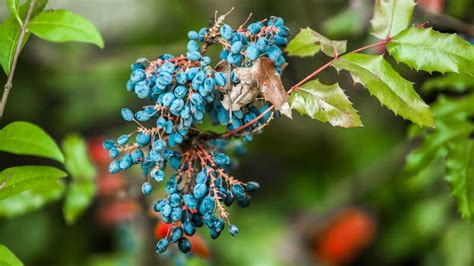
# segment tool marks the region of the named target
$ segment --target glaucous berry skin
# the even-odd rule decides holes
[[[121,170],[119,161],[114,160],[113,162],[112,160],[108,167],[108,171],[113,174],[117,173]]]
[[[220,31],[221,37],[227,40],[230,40],[232,37],[233,30],[232,29],[229,25],[225,24],[221,26]]]
[[[169,241],[165,238],[164,238],[159,241],[158,242],[156,246],[156,252],[158,253],[162,253],[166,251],[169,245]]]
[[[154,205],[154,211],[157,212],[161,212],[161,211],[165,205],[166,203],[167,202],[163,199],[156,201]]]
[[[247,190],[248,192],[252,192],[258,190],[260,188],[260,184],[256,182],[252,181],[250,182],[249,182],[246,184],[247,188]]]
[[[126,121],[132,121],[134,119],[134,115],[132,111],[131,110],[127,108],[123,108],[121,111],[122,118]]]
[[[151,138],[150,134],[146,133],[138,133],[136,137],[136,143],[141,146],[145,146],[146,145],[150,142]]]
[[[181,252],[186,253],[190,252],[192,245],[191,247],[191,242],[186,238],[182,237],[178,242],[178,247]]]
[[[173,229],[171,234],[170,236],[170,240],[175,243],[179,241],[183,235],[183,231],[181,227],[177,227]]]
[[[152,185],[148,182],[146,182],[142,184],[142,189],[141,187],[142,192],[144,195],[148,195],[151,194],[152,190],[153,190]]]
[[[183,230],[185,234],[189,236],[193,236],[194,235],[196,230],[195,227],[191,221],[185,221],[183,225]]]
[[[238,235],[239,234],[239,230],[238,227],[232,224],[229,227],[229,234],[230,232],[231,236],[235,236],[234,237]]]

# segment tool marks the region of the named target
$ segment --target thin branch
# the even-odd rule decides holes
[[[336,56],[328,62],[314,71],[289,89],[287,93],[290,94],[297,89],[302,85],[332,65],[335,61],[339,59],[339,56]],[[269,112],[273,110],[274,106],[272,105],[254,119],[245,124],[240,127],[226,133],[221,136],[224,138],[228,138],[252,125],[257,122]],[[389,38],[386,40],[384,40],[362,47],[354,50],[346,54],[350,54],[355,53],[366,50],[370,48],[389,43],[392,40]]]
[[[7,81],[5,85],[3,95],[0,104],[0,120],[2,119],[5,110],[6,104],[8,97],[13,85],[13,79],[21,50],[22,46],[27,30],[27,26],[30,20],[35,4],[36,0],[31,0],[29,8],[25,20],[21,26],[21,30],[17,45],[15,51],[12,64],[10,73],[8,76]]]

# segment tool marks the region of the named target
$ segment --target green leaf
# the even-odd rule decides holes
[[[437,71],[443,73],[450,72],[474,75],[474,46],[459,37],[455,34],[446,34],[435,31],[430,28],[419,29],[412,27],[397,35],[387,45],[388,52],[399,62],[407,64],[408,66],[417,70],[423,70],[429,72]]]
[[[85,18],[68,10],[50,10],[41,13],[37,16],[29,23],[28,28],[32,33],[39,37],[48,41],[62,43],[72,41],[89,43],[94,44],[101,48],[104,48],[104,42],[99,32],[92,22]]]
[[[63,196],[65,189],[63,183],[56,180],[49,180],[40,183],[32,189],[17,194],[2,200],[0,200],[0,217],[12,218],[21,215],[25,214],[29,212],[37,210],[41,208],[50,202],[55,201],[59,199]]]
[[[0,245],[0,265],[5,266],[22,266],[24,265],[18,257],[4,245]]]
[[[332,57],[337,54],[341,54],[346,51],[346,47],[347,41],[333,41],[328,39],[322,35],[307,27],[308,28],[301,29],[295,38],[291,40],[286,49],[288,55],[293,56],[298,56],[303,57],[312,56],[317,53],[320,49],[327,55]]]
[[[73,224],[76,220],[87,208],[91,203],[95,194],[96,190],[95,183],[91,181],[87,182],[74,182],[70,184],[67,191],[65,203],[63,207],[63,211],[65,219],[68,224]]]
[[[362,126],[362,123],[358,114],[345,94],[338,84],[327,85],[323,84],[318,80],[314,80],[304,84],[291,94],[289,100],[291,108],[297,110],[300,114],[305,114],[312,118],[325,122],[329,122],[331,125],[349,128]]]
[[[21,27],[18,22],[14,15],[10,15],[0,26],[0,61],[5,73],[9,75],[18,43],[21,31]],[[37,0],[33,9],[32,13],[32,17],[36,16],[40,12],[43,10],[47,3],[47,0]],[[20,19],[25,20],[31,0],[27,0],[24,4],[20,6],[19,13]],[[30,33],[28,31],[25,35],[21,48],[23,48],[29,37]]]
[[[93,179],[95,175],[95,169],[89,158],[86,144],[83,138],[77,135],[68,135],[64,140],[62,145],[65,156],[65,165],[66,169],[69,173],[74,179],[79,181],[84,180],[88,181]]]
[[[453,118],[463,119],[467,121],[470,116],[474,116],[474,93],[469,94],[459,98],[459,97],[453,98],[455,97],[440,96],[432,108],[433,111],[438,120],[443,121],[448,121],[453,120]]]
[[[329,19],[324,21],[323,26],[322,24],[324,34],[332,38],[339,38],[343,36],[352,36],[360,34],[364,30],[365,20],[364,12],[366,8],[361,8],[356,10],[352,7],[348,7],[333,17]]]
[[[470,222],[474,222],[474,141],[466,139],[457,143],[453,143],[450,147],[446,162],[446,167],[447,171],[445,179],[447,180],[451,188],[451,193],[457,202],[458,208],[463,218]]]
[[[458,92],[464,92],[471,89],[474,89],[474,77],[466,74],[449,73],[443,76],[433,77],[425,81],[422,87],[424,90],[431,91],[443,91],[450,90]]]
[[[38,126],[27,122],[20,121],[7,124],[0,132],[0,151],[8,152],[20,155],[31,155],[49,158],[60,162],[64,162],[64,157],[54,140],[42,129]]]
[[[8,168],[0,172],[0,200],[1,200],[21,192],[33,189],[47,181],[58,179],[67,176],[66,173],[56,168],[48,166],[18,166],[14,167]]]
[[[374,13],[373,17],[371,21],[372,27],[372,34],[380,39],[387,39],[388,37],[392,37],[404,30],[410,25],[415,5],[417,4],[412,0],[375,0]]]
[[[412,83],[406,80],[384,59],[383,55],[378,56],[354,53],[345,55],[334,62],[334,66],[339,70],[343,69],[350,72],[354,81],[360,83],[368,89],[370,93],[378,99],[382,105],[384,105],[395,113],[420,125],[430,127],[434,127],[434,119],[429,107],[414,90]]]
[[[70,135],[65,138],[62,145],[65,155],[65,167],[71,175],[74,181],[69,185],[66,196],[66,200],[63,209],[64,216],[68,224],[73,224],[76,220],[85,210],[91,203],[96,191],[96,185],[94,181],[95,169],[88,156],[87,147],[84,139],[77,135]]]
[[[13,15],[17,20],[20,25],[22,25],[23,22],[22,21],[19,14],[19,0],[6,0],[6,4],[8,9],[9,9],[11,15]]]
[[[436,126],[436,130],[425,138],[419,147],[413,150],[406,158],[405,171],[406,175],[411,176],[416,176],[424,169],[428,167],[434,160],[442,158],[447,154],[448,145],[453,142],[465,139],[467,139],[470,134],[474,129],[474,125],[473,125],[464,119],[460,119],[454,116],[452,119],[445,121],[441,120],[437,120]]]

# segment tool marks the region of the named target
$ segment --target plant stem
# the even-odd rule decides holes
[[[290,94],[300,87],[302,85],[332,65],[335,61],[339,59],[339,56],[335,56],[335,57],[325,64],[320,67],[310,74],[294,85],[289,89],[287,93]],[[269,112],[274,109],[274,105],[272,105],[254,119],[243,125],[237,128],[222,135],[223,138],[228,138],[250,126],[257,122]],[[388,38],[387,39],[356,49],[346,54],[350,54],[355,53],[366,50],[370,48],[389,43],[392,39]]]
[[[13,79],[21,50],[22,46],[27,30],[27,26],[31,17],[34,7],[36,0],[31,0],[27,13],[25,20],[21,26],[21,30],[17,45],[15,49],[11,70],[8,76],[6,84],[4,86],[4,90],[0,104],[0,120],[2,119],[5,110],[6,104],[8,97],[13,85]]]

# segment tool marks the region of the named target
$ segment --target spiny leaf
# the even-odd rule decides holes
[[[0,245],[0,265],[11,266],[22,266],[24,265],[15,254],[11,251],[5,246],[4,245]]]
[[[417,4],[412,0],[376,0],[374,8],[374,15],[371,21],[372,27],[372,34],[380,39],[385,39],[388,37],[392,37],[404,30],[410,25],[415,5]]]
[[[31,20],[28,26],[28,29],[37,36],[48,41],[62,43],[71,41],[91,43],[96,45],[102,49],[104,45],[104,42],[99,32],[92,22],[85,18],[68,10],[50,10],[41,13]]]
[[[437,71],[443,73],[450,72],[474,75],[474,46],[459,37],[455,34],[446,34],[435,31],[430,28],[419,29],[411,27],[394,37],[387,47],[388,52],[399,62],[407,64],[408,66],[417,70],[423,70],[429,72]]]
[[[63,196],[65,189],[63,183],[56,180],[50,180],[39,183],[35,188],[25,191],[9,197],[0,201],[0,217],[10,218],[22,215],[32,211],[37,210],[41,208],[50,202],[55,201],[59,199]]]
[[[11,67],[15,53],[18,43],[21,31],[21,27],[18,22],[14,15],[10,15],[0,26],[0,61],[5,72],[8,76],[11,70]],[[33,9],[31,17],[33,18],[35,16],[43,10],[47,3],[47,0],[37,0]],[[25,20],[31,1],[29,0],[19,7],[19,15],[22,20]],[[20,47],[23,48],[30,34],[28,31],[24,37],[23,42]]]
[[[325,122],[329,122],[331,125],[349,128],[363,126],[359,116],[354,108],[348,98],[338,84],[327,85],[323,84],[318,80],[314,80],[304,84],[291,94],[289,100],[291,108],[297,110],[300,114],[305,114],[312,118]]]
[[[31,155],[49,158],[60,162],[64,162],[64,157],[60,150],[52,138],[42,129],[36,125],[27,122],[19,121],[18,122],[14,122],[4,127],[0,132],[0,151],[3,151],[21,155]]]
[[[474,116],[474,93],[470,94],[460,98],[456,98],[444,96],[440,96],[437,101],[433,104],[432,109],[434,113],[438,120],[443,121],[447,121],[451,120],[455,117],[462,119],[468,120],[470,116]]]
[[[67,176],[66,173],[56,168],[47,166],[20,166],[8,168],[0,172],[0,200],[16,194],[21,192],[33,189],[44,182],[60,178]]]
[[[354,53],[345,55],[334,62],[334,66],[339,70],[343,69],[350,72],[355,82],[360,83],[368,89],[370,93],[378,99],[382,105],[384,105],[395,113],[420,125],[430,127],[434,127],[434,119],[429,107],[414,90],[412,83],[406,80],[384,59],[382,55],[378,56]]]
[[[6,0],[7,7],[9,10],[11,15],[13,15],[17,20],[20,25],[22,24],[22,21],[19,14],[19,0]]]
[[[457,143],[453,143],[450,147],[446,162],[447,173],[445,178],[450,185],[452,194],[456,201],[460,212],[463,218],[470,222],[474,222],[474,141],[466,139]]]
[[[474,88],[474,77],[466,74],[449,73],[443,76],[432,77],[423,83],[422,89],[429,91],[442,91],[451,90],[459,92],[463,92]]]
[[[290,56],[298,56],[303,57],[312,56],[317,53],[320,49],[327,55],[332,57],[337,54],[341,54],[346,51],[346,47],[347,41],[334,41],[330,40],[317,32],[307,27],[308,28],[301,29],[295,38],[291,40],[286,49],[286,50]]]
[[[405,171],[408,176],[415,176],[428,166],[432,162],[437,159],[441,158],[446,155],[448,146],[448,144],[459,140],[466,139],[474,129],[474,125],[464,119],[453,117],[455,118],[445,121],[437,120],[436,126],[436,130],[425,138],[420,146],[414,150],[408,155],[406,160]]]
[[[68,224],[73,224],[76,220],[85,210],[91,203],[96,191],[96,185],[94,181],[95,169],[89,159],[85,142],[79,135],[70,135],[65,138],[62,145],[65,155],[65,164],[66,168],[73,178],[73,182],[69,185],[66,196],[66,200],[63,209],[64,216]]]

